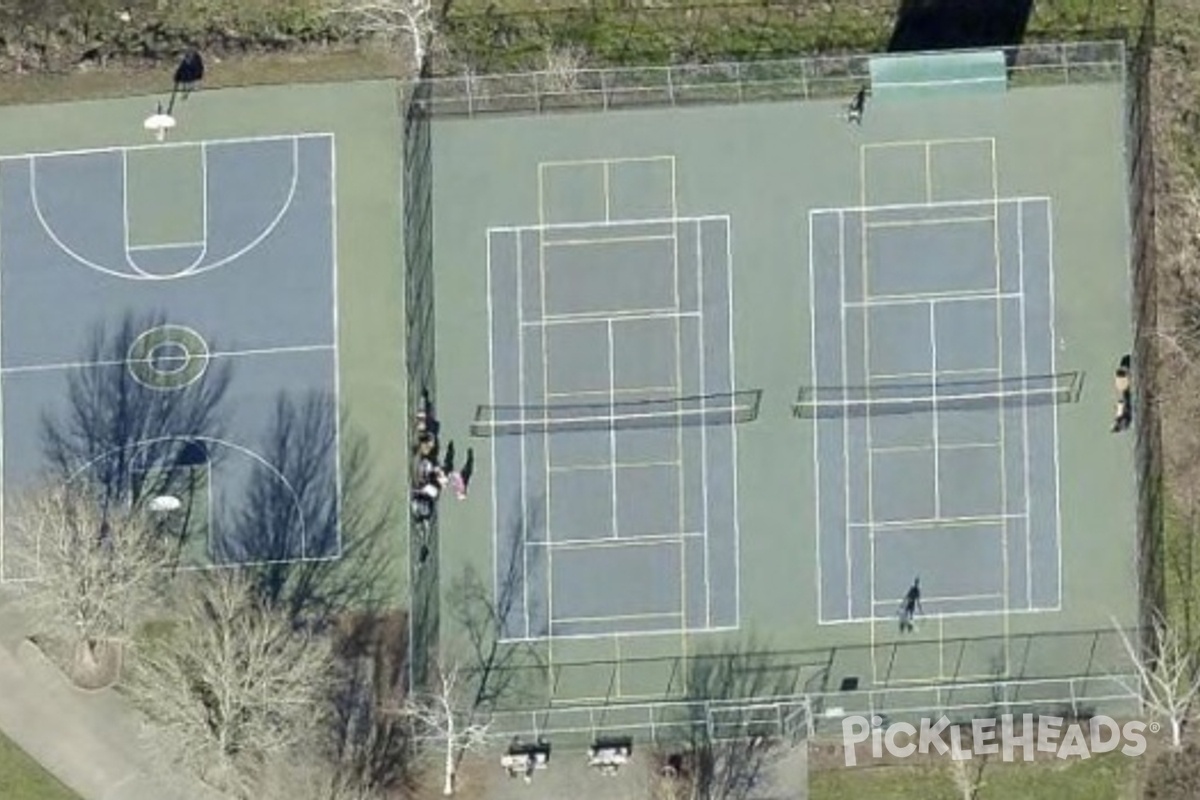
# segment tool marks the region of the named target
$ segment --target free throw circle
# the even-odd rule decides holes
[[[162,325],[147,330],[138,336],[130,346],[127,358],[127,364],[133,378],[140,384],[155,390],[172,390],[181,389],[197,381],[206,371],[210,355],[208,345],[198,332],[188,327],[176,325]]]

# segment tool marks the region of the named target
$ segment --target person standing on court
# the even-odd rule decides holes
[[[917,577],[907,591],[901,604],[899,625],[901,633],[911,632],[915,629],[914,620],[917,613],[924,613],[920,600],[921,594],[919,582],[919,577]]]

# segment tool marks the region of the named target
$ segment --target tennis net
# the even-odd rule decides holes
[[[728,393],[656,399],[586,403],[557,403],[545,405],[480,405],[469,430],[473,436],[483,437],[624,429],[668,428],[696,425],[724,425],[750,422],[757,418],[761,399],[761,390],[744,390]]]
[[[881,383],[865,386],[825,387],[803,386],[793,407],[793,415],[802,418],[845,417],[929,413],[935,410],[994,410],[1076,402],[1082,390],[1083,374],[1078,371],[1047,375],[1033,375],[964,380],[935,376],[923,382]]]

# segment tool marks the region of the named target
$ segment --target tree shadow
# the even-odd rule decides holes
[[[888,52],[906,52],[1006,46],[1021,44],[1033,9],[1033,0],[924,0],[902,0],[888,47]]]
[[[687,670],[687,693],[689,697],[709,701],[706,717],[693,719],[684,756],[695,796],[709,800],[747,800],[762,788],[767,779],[769,770],[786,752],[786,735],[778,698],[795,695],[797,678],[792,669],[778,661],[768,646],[751,640],[716,652],[696,655],[689,660]]]
[[[206,363],[202,377],[179,389],[169,390],[151,385],[135,375],[128,358],[142,336],[167,324],[163,314],[127,314],[114,326],[96,325],[79,366],[67,376],[66,412],[43,411],[40,430],[43,455],[53,477],[96,497],[104,509],[116,507],[140,508],[156,498],[168,496],[181,500],[182,508],[162,521],[163,532],[177,538],[180,558],[190,536],[196,534],[202,478],[196,466],[218,456],[205,442],[221,439],[225,431],[224,403],[233,371],[228,361]]]

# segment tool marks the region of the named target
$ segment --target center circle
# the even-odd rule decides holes
[[[200,379],[207,369],[210,353],[207,343],[199,333],[189,327],[167,324],[148,329],[139,335],[130,346],[127,357],[127,365],[134,380],[148,388],[165,391],[182,389]]]
[[[190,353],[182,344],[176,341],[164,341],[153,346],[147,355],[148,362],[155,371],[163,375],[170,375],[187,369],[190,359]]]

